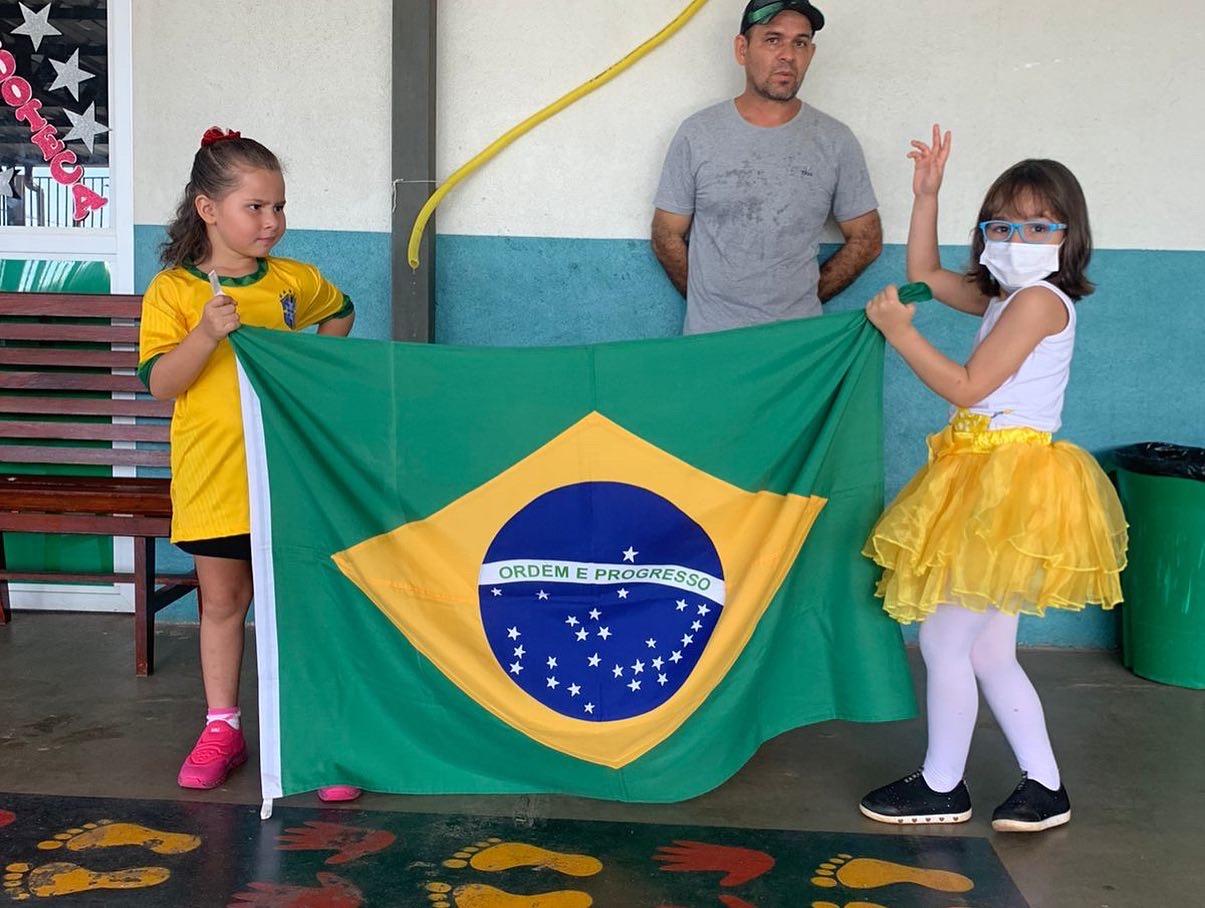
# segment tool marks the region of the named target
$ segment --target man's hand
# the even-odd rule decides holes
[[[686,239],[694,216],[677,214],[656,208],[652,225],[652,248],[670,280],[685,298],[687,292],[688,258],[688,249]]]

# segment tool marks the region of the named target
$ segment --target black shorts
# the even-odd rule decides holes
[[[251,561],[251,550],[249,533],[241,535],[177,542],[176,546],[190,555],[214,557]]]

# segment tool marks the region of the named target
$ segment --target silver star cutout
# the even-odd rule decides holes
[[[108,132],[108,127],[102,125],[95,120],[94,101],[81,116],[66,108],[64,112],[72,123],[72,129],[61,139],[65,143],[72,140],[82,141],[88,149],[89,153],[93,152],[95,139],[98,135]]]
[[[48,88],[52,91],[64,87],[68,89],[75,100],[79,101],[79,86],[82,81],[94,78],[94,74],[84,72],[79,65],[79,49],[77,48],[70,58],[66,61],[61,62],[53,59],[49,61],[56,71],[56,77],[54,81]]]
[[[18,4],[24,21],[22,25],[13,29],[11,33],[26,35],[31,39],[34,51],[38,50],[42,39],[48,36],[63,34],[48,23],[52,3],[47,3],[40,12],[34,13],[23,3]]]
[[[16,197],[12,182],[15,172],[15,168],[4,168],[0,170],[0,198],[12,198]]]

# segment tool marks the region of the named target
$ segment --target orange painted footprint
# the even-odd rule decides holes
[[[201,845],[201,839],[197,836],[188,834],[164,832],[136,824],[103,819],[93,823],[86,823],[77,828],[71,828],[37,844],[38,849],[46,851],[61,849],[77,852],[98,848],[129,846],[139,847],[160,855],[176,855],[193,851]]]
[[[148,888],[165,882],[170,876],[170,870],[160,867],[136,867],[104,872],[93,871],[75,864],[66,862],[55,862],[35,867],[22,863],[7,864],[3,878],[3,890],[14,900],[20,901],[35,897],[40,898],[71,895],[98,890],[124,890]]]
[[[441,864],[450,871],[468,869],[485,873],[501,873],[518,868],[553,871],[564,876],[587,877],[595,875],[603,869],[603,863],[593,856],[554,851],[526,843],[504,841],[497,838],[490,838],[464,847]],[[515,894],[486,884],[473,882],[455,886],[446,882],[439,881],[426,884],[427,898],[431,908],[589,908],[594,902],[588,893],[575,890],[552,891],[530,895]]]
[[[847,854],[840,854],[819,865],[811,881],[813,885],[824,888],[834,888],[839,885],[847,888],[861,890],[878,888],[898,884],[911,884],[935,891],[951,893],[967,892],[974,888],[974,882],[964,875],[949,871],[920,868],[877,859],[857,857]],[[856,903],[849,908],[864,908]],[[827,908],[826,903],[819,903],[822,908]]]

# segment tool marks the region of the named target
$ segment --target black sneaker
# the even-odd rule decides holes
[[[1065,824],[1071,819],[1070,802],[1064,785],[1054,791],[1025,776],[1010,797],[993,812],[992,821],[993,830],[1005,832],[1038,832]]]
[[[969,793],[965,782],[960,782],[951,792],[940,793],[931,789],[924,780],[922,772],[917,771],[894,783],[872,791],[862,799],[859,806],[862,814],[875,821],[893,824],[948,824],[966,822],[971,818],[972,810]]]

